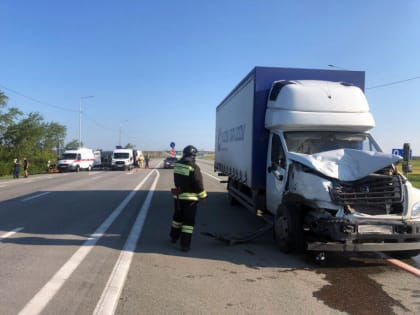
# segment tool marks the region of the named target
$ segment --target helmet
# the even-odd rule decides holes
[[[186,146],[183,150],[183,156],[186,157],[190,157],[188,156],[195,157],[198,151],[194,146],[190,145]]]

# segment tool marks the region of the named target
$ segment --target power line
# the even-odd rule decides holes
[[[416,76],[416,77],[391,82],[378,85],[370,87],[366,87],[366,89],[372,89],[384,87],[393,85],[403,83],[409,81],[420,79],[420,76]],[[333,64],[328,64],[328,67],[336,68],[342,70],[351,71],[342,67],[337,66]]]
[[[377,88],[384,87],[397,84],[403,83],[409,81],[420,79],[420,76],[416,76],[416,77],[406,79],[392,82],[382,84],[370,87],[365,88],[368,89],[373,89]]]
[[[76,110],[63,107],[47,103],[47,102],[40,101],[32,97],[26,95],[15,90],[9,88],[5,86],[0,84],[0,87],[13,93],[23,97],[27,99],[40,104],[62,110],[72,112],[80,112]]]

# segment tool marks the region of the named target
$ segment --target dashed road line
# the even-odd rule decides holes
[[[4,239],[8,238],[15,234],[24,229],[23,227],[19,227],[15,229],[0,236],[0,242]]]
[[[33,196],[22,199],[22,202],[25,202],[33,199],[38,198],[45,195],[51,193],[49,192],[44,192]]]

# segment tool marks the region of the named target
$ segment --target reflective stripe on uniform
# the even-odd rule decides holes
[[[207,196],[207,192],[204,190],[198,194],[197,195],[198,197],[202,199],[202,198],[206,198]]]
[[[187,200],[194,201],[198,201],[199,199],[203,199],[207,197],[207,195],[206,191],[203,191],[199,193],[182,193],[177,196],[178,195],[173,195],[174,199]]]
[[[182,226],[182,222],[172,221],[172,227],[175,228],[180,229]]]
[[[195,170],[194,169],[192,166],[183,164],[177,163],[174,168],[174,173],[177,174],[185,176],[189,176],[190,172]]]
[[[198,199],[198,197],[196,193],[183,193],[178,196],[180,200],[186,200],[197,201]]]
[[[182,228],[182,232],[185,233],[192,234],[193,232],[194,227],[192,226],[183,225]]]

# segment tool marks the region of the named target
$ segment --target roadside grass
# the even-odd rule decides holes
[[[408,179],[412,184],[414,187],[419,188],[420,188],[420,159],[415,159],[408,162],[412,165],[412,172],[407,174]],[[402,171],[402,162],[400,162],[397,166],[398,169],[401,173]]]

